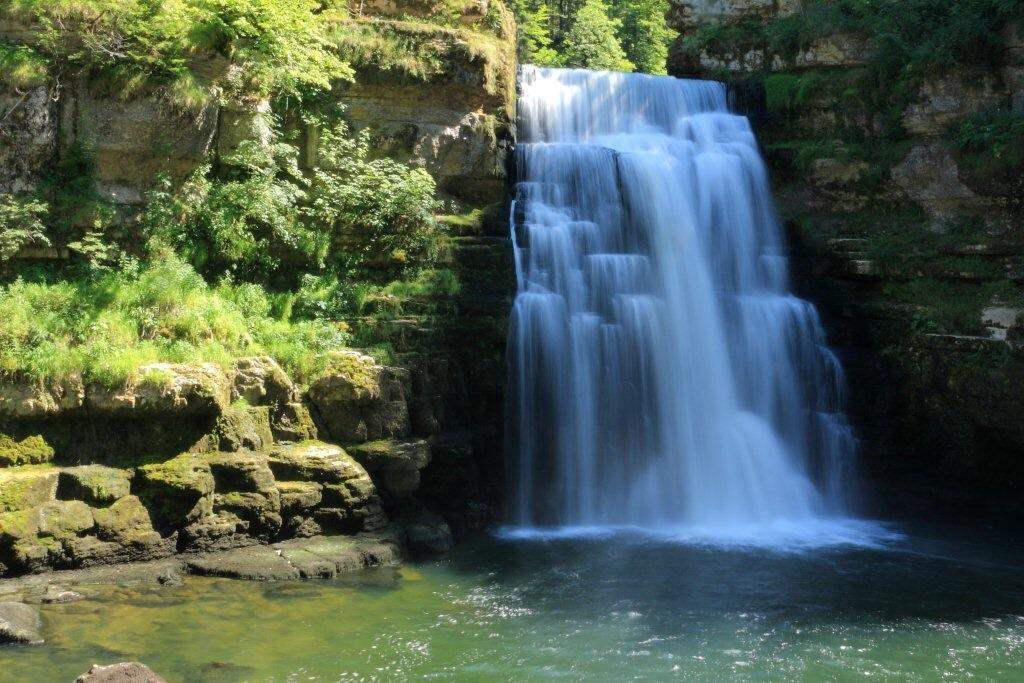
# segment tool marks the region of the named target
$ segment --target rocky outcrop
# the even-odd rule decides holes
[[[418,493],[421,472],[431,460],[427,440],[411,438],[408,402],[412,388],[408,371],[383,366],[356,352],[338,358],[332,370],[302,397],[285,373],[270,359],[242,359],[226,370],[213,366],[147,366],[141,379],[117,389],[80,388],[73,401],[50,386],[8,384],[0,399],[9,409],[1,429],[17,432],[30,428],[39,432],[19,439],[0,432],[0,575],[163,558],[180,551],[208,553],[330,533],[357,534],[386,529],[391,506]],[[196,436],[189,450],[166,457],[157,451],[132,455],[62,448],[69,420],[116,419],[145,431],[146,424],[189,419],[197,414],[208,416],[205,433]],[[305,438],[317,433],[305,403],[313,405],[327,432],[355,441],[356,459],[339,445]],[[353,565],[349,552],[339,564]],[[251,550],[252,557],[268,557],[260,550]],[[394,437],[381,441],[364,441],[368,437]]]

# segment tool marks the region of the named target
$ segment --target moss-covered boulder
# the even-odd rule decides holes
[[[27,437],[21,441],[17,441],[6,435],[0,433],[0,467],[10,467],[14,466],[46,463],[52,461],[54,454],[53,448],[46,443],[42,436],[35,435]]]
[[[322,483],[341,483],[367,474],[365,469],[339,446],[318,441],[307,441],[302,443],[277,445],[268,452],[268,463],[276,478],[283,481],[312,481]]]
[[[212,511],[212,494],[216,485],[209,463],[201,457],[193,454],[184,454],[166,462],[147,465],[138,469],[135,486],[137,494],[150,512],[155,526],[162,530],[170,530],[198,520]]]
[[[340,355],[332,365],[330,371],[310,386],[308,394],[331,438],[343,442],[354,442],[408,435],[411,429],[407,403],[411,390],[411,378],[407,370],[382,366],[368,356],[353,353]]]
[[[82,501],[65,501],[58,500],[45,503],[37,509],[38,531],[39,535],[59,539],[75,536],[90,530],[95,526],[95,519],[91,508]]]
[[[58,498],[65,500],[81,500],[92,505],[108,505],[129,495],[132,475],[131,471],[98,465],[87,465],[76,467],[66,468],[60,471],[57,493]]]
[[[224,410],[216,422],[215,433],[220,450],[225,451],[258,450],[269,447],[273,442],[270,420],[270,408],[265,406],[232,405]]]
[[[20,467],[0,469],[0,513],[22,510],[34,507],[53,499],[56,494],[59,470],[55,468],[46,466],[24,466]]]
[[[159,542],[161,536],[153,529],[150,513],[137,496],[129,495],[118,500],[108,507],[93,510],[96,527],[96,534],[98,538],[105,541],[122,543],[147,544]]]

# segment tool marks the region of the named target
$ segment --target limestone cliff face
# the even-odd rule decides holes
[[[1024,481],[1024,417],[1021,279],[1024,275],[1024,220],[1019,173],[998,173],[958,142],[958,126],[993,112],[1022,111],[1021,35],[1008,25],[1000,35],[1004,51],[983,67],[966,63],[920,70],[919,76],[889,83],[871,81],[879,66],[871,34],[852,28],[815,34],[796,44],[778,39],[785,21],[794,27],[815,4],[778,0],[673,0],[668,23],[681,33],[671,52],[669,69],[674,75],[727,80],[735,106],[751,117],[772,171],[781,213],[791,237],[797,286],[820,306],[850,377],[854,417],[864,441],[864,469],[879,482],[899,481],[902,491],[918,486],[956,496],[965,491],[1018,489]]]

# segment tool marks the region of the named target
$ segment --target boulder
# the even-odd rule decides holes
[[[210,552],[248,546],[257,543],[258,539],[248,533],[251,524],[230,511],[222,510],[205,516],[181,529],[181,550],[189,552]]]
[[[283,481],[312,481],[322,483],[342,483],[350,479],[366,476],[366,470],[339,446],[317,441],[308,441],[296,444],[283,444],[275,446],[268,454],[269,465],[276,478]]]
[[[29,436],[20,441],[16,441],[7,435],[0,434],[0,467],[11,467],[15,466],[47,463],[53,460],[54,451],[41,436]]]
[[[332,365],[331,370],[310,386],[308,394],[331,438],[343,442],[354,442],[409,435],[410,423],[407,402],[410,392],[410,377],[407,370],[380,366],[370,357],[355,353],[340,354]]]
[[[54,499],[57,490],[59,471],[55,468],[40,466],[25,466],[21,467],[0,469],[0,513],[22,510],[37,506],[47,501]]]
[[[288,376],[275,360],[268,356],[238,359],[234,363],[232,374],[232,386],[231,390],[232,400],[242,400],[251,405],[284,405],[295,401],[297,396],[296,387]]]
[[[56,495],[63,500],[81,500],[92,505],[107,505],[130,494],[131,472],[124,470],[98,465],[87,465],[62,469],[60,473]]]
[[[87,387],[84,407],[90,415],[116,416],[123,415],[156,415],[163,414],[186,415],[218,415],[230,404],[230,386],[227,376],[217,365],[211,363],[195,364],[154,363],[142,366],[137,371],[138,379],[116,389],[97,384],[91,384]]]
[[[348,452],[373,475],[376,482],[394,498],[403,498],[416,491],[420,484],[420,473],[430,462],[430,448],[427,442],[421,439],[405,440],[387,439],[346,446]]]
[[[268,493],[276,490],[274,474],[270,466],[268,456],[264,453],[242,452],[223,452],[205,456],[215,483],[215,490],[222,493],[236,491]]]
[[[320,504],[323,498],[323,485],[315,482],[291,481],[287,482],[277,482],[276,486],[279,491],[282,515],[289,516],[303,513],[314,508]]]
[[[138,469],[136,484],[137,494],[150,512],[154,523],[158,529],[172,529],[197,520],[212,512],[212,494],[216,485],[209,464],[202,457],[192,454],[184,454],[166,462],[147,465]]]
[[[75,679],[75,683],[165,683],[165,680],[153,672],[149,667],[137,662],[125,662],[104,666],[95,664],[85,673]]]
[[[273,436],[271,429],[269,408],[265,406],[229,406],[218,419],[215,429],[219,448],[223,451],[258,450],[272,446]]]
[[[0,607],[0,643],[35,644],[40,644],[44,642],[42,636],[42,622],[39,612],[31,606],[16,602],[1,602]]]
[[[153,528],[149,512],[137,496],[129,495],[122,498],[107,508],[92,510],[96,525],[98,538],[105,541],[111,541],[126,544],[149,545],[160,541],[160,536]]]
[[[91,529],[96,525],[92,509],[82,501],[64,501],[58,500],[45,503],[34,512],[37,516],[39,536],[62,539],[78,535]]]

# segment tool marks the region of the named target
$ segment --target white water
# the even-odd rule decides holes
[[[843,375],[827,344],[814,307],[789,293],[787,263],[765,168],[747,119],[728,112],[723,84],[642,75],[522,67],[518,181],[511,219],[519,290],[510,322],[508,439],[511,522],[520,527],[687,529],[702,537],[756,537],[760,530],[806,528],[819,535],[823,522],[843,517],[855,440],[843,414]]]

